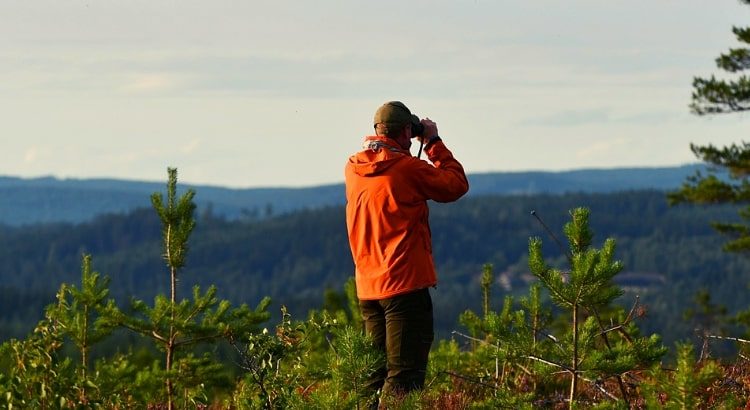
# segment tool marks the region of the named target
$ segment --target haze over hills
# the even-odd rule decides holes
[[[29,179],[7,176],[0,178],[0,224],[16,226],[38,223],[61,222],[80,223],[101,214],[128,212],[138,208],[150,206],[150,194],[163,190],[164,183],[109,179],[62,179],[47,177]],[[493,194],[529,195],[543,193],[560,194],[570,192],[604,193],[638,189],[670,190],[679,187],[686,177],[706,167],[695,164],[675,167],[641,168],[589,169],[556,172],[535,171],[527,172],[496,172],[469,175],[470,187],[469,196]],[[239,189],[183,184],[183,189],[192,188],[197,191],[196,202],[200,211],[231,219],[258,219],[302,209],[310,209],[339,205],[345,203],[343,183],[318,186],[295,188],[257,188]]]

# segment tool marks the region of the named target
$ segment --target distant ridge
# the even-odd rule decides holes
[[[0,176],[0,224],[16,226],[40,223],[79,223],[105,213],[124,213],[140,207],[150,207],[150,194],[164,191],[164,183],[109,179],[60,179],[52,177],[30,178]],[[678,188],[688,176],[706,168],[702,165],[695,164],[676,167],[588,169],[554,172],[543,171],[482,173],[469,175],[471,196],[499,194],[505,195],[558,194],[569,192],[611,192],[641,189],[670,190]],[[343,183],[301,188],[259,188],[237,189],[196,185],[183,185],[183,189],[192,188],[197,191],[196,200],[199,212],[208,212],[231,219],[244,218],[260,218],[298,210],[341,205],[345,203]]]
[[[705,171],[706,166],[701,164],[693,164],[684,166],[668,167],[653,167],[598,169],[585,169],[555,172],[541,171],[511,172],[499,172],[476,174],[470,175],[470,193],[474,195],[495,194],[518,194],[529,195],[543,193],[553,193],[560,194],[570,192],[611,192],[641,189],[670,190],[679,188],[688,176],[693,175],[698,171]]]

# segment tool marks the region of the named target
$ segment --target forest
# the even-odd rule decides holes
[[[559,266],[566,262],[558,247],[530,212],[534,209],[559,238],[569,210],[577,206],[588,206],[594,215],[591,224],[597,242],[611,237],[617,240],[617,257],[626,265],[621,280],[650,310],[644,325],[650,330],[657,330],[669,342],[692,337],[688,322],[663,320],[678,316],[693,305],[693,297],[704,289],[734,312],[745,307],[741,304],[750,280],[750,263],[745,257],[721,251],[722,237],[711,228],[711,221],[737,219],[734,207],[668,206],[665,191],[631,191],[606,194],[583,194],[473,197],[451,204],[431,204],[431,222],[439,284],[434,291],[439,334],[447,335],[456,328],[458,315],[465,309],[479,307],[476,297],[483,265],[491,263],[498,274],[497,294],[522,294],[528,290],[529,278],[527,242],[531,236],[545,239],[545,249]],[[269,295],[275,313],[283,303],[295,316],[303,316],[311,309],[320,307],[326,290],[340,292],[354,270],[347,243],[343,206],[296,212],[259,221],[230,221],[212,216],[207,209],[196,208],[198,219],[180,287],[216,285],[220,296],[237,304],[252,304]],[[150,208],[129,213],[105,215],[83,224],[45,224],[17,228],[5,227],[0,230],[0,334],[4,339],[24,336],[42,316],[43,307],[52,302],[60,283],[74,283],[79,279],[81,255],[92,254],[94,268],[111,278],[112,295],[125,302],[131,297],[149,299],[169,289],[158,273],[163,269],[159,246],[161,231],[158,218]],[[454,303],[458,300],[468,303],[464,306]],[[622,304],[632,303],[625,296]]]
[[[160,192],[152,196],[153,208],[101,216],[87,223],[3,227],[0,231],[0,310],[3,340],[0,350],[0,403],[7,408],[147,407],[157,408],[360,408],[373,399],[362,386],[361,376],[381,360],[362,334],[351,279],[353,269],[341,206],[301,211],[260,220],[230,221],[195,206],[192,189],[177,198],[176,173],[170,175],[165,203]],[[737,355],[737,344],[720,338],[745,336],[741,320],[750,272],[746,257],[721,250],[725,239],[713,229],[710,222],[737,220],[737,206],[669,205],[664,191],[627,191],[618,193],[472,197],[450,204],[431,204],[431,222],[439,284],[433,291],[437,339],[432,353],[429,390],[394,403],[395,408],[484,408],[555,407],[575,402],[585,407],[624,408],[662,402],[669,387],[682,394],[679,404],[716,400],[734,406],[742,400],[743,385],[709,396],[705,389],[716,382],[729,380],[718,359]],[[573,280],[578,268],[569,266],[567,252],[590,260],[592,272],[607,274],[595,284]],[[568,311],[571,302],[587,310],[586,321],[571,328]],[[661,373],[661,362],[685,372],[686,385]],[[568,293],[589,295],[572,301],[559,297]],[[567,388],[566,373],[576,386]],[[585,239],[570,237],[575,231]]]

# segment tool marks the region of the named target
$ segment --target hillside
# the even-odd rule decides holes
[[[49,177],[28,179],[0,176],[0,224],[15,226],[51,222],[83,222],[103,213],[126,213],[138,208],[150,206],[149,195],[164,188],[162,183],[104,179],[58,179]],[[469,174],[471,189],[468,196],[496,194],[530,195],[544,193],[562,194],[568,192],[612,192],[636,189],[675,189],[690,175],[703,166],[689,165],[680,167],[646,168],[597,169],[558,172],[526,172]],[[310,209],[343,204],[343,184],[333,184],[314,187],[292,188],[263,188],[233,189],[211,186],[185,186],[201,192],[196,201],[204,210],[229,219],[253,220],[303,209]]]
[[[529,212],[535,209],[559,237],[569,209],[582,205],[592,209],[591,221],[597,245],[607,237],[614,237],[618,242],[617,257],[626,265],[622,285],[631,290],[620,301],[629,306],[637,293],[648,308],[647,330],[663,333],[668,341],[692,337],[692,323],[681,320],[683,310],[690,306],[697,291],[704,288],[733,311],[747,307],[742,304],[750,278],[750,262],[737,255],[729,255],[721,251],[722,239],[709,227],[709,221],[735,219],[736,211],[727,207],[668,207],[662,191],[633,191],[627,192],[513,196],[488,195],[471,197],[452,204],[431,204],[431,222],[440,283],[434,297],[439,334],[444,336],[457,327],[457,316],[467,308],[478,309],[479,277],[483,263],[492,263],[498,276],[494,301],[499,304],[503,294],[525,292],[528,280],[526,258],[529,236],[543,237],[546,253],[563,265],[566,259]],[[320,306],[326,289],[339,290],[354,269],[347,245],[343,206],[331,206],[313,210],[300,211],[261,220],[238,222],[212,216],[199,206],[198,213],[203,215],[194,234],[187,266],[179,281],[183,294],[194,284],[217,285],[221,296],[234,302],[254,305],[266,294],[274,298],[273,312],[285,304],[296,317],[304,317],[308,309]],[[152,210],[143,209],[127,214],[102,216],[81,224],[64,223],[0,228],[0,336],[22,335],[29,330],[62,282],[78,283],[80,272],[80,256],[85,252],[93,254],[95,269],[112,278],[112,294],[124,305],[132,295],[148,300],[167,289],[167,276],[160,254],[160,227]]]

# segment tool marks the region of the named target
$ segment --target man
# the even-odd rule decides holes
[[[366,332],[386,354],[386,367],[373,374],[371,386],[386,393],[405,393],[423,387],[429,351],[433,338],[432,303],[428,288],[436,285],[437,281],[432,255],[427,200],[449,202],[457,200],[468,191],[468,183],[463,168],[439,137],[436,123],[427,118],[420,121],[402,102],[392,101],[384,104],[376,111],[374,118],[375,135],[366,137],[361,151],[351,156],[345,168],[347,226],[351,250],[356,268],[355,274],[357,291]],[[410,154],[411,138],[417,138],[424,146],[424,152],[433,165]]]

